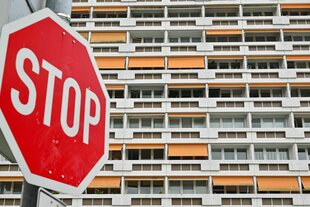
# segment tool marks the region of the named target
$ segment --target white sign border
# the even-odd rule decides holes
[[[9,36],[10,34],[29,26],[37,22],[46,18],[50,18],[63,28],[65,31],[69,32],[72,36],[86,47],[88,53],[99,82],[101,86],[106,99],[106,103],[105,144],[104,154],[84,179],[77,188],[63,183],[46,178],[38,175],[32,174],[18,146],[1,109],[0,110],[0,127],[16,160],[18,163],[25,178],[29,183],[72,195],[80,195],[87,187],[92,180],[97,174],[108,159],[109,151],[109,143],[110,101],[109,95],[100,75],[96,62],[88,43],[82,36],[67,24],[48,8],[44,9],[30,15],[8,24],[3,27],[0,42],[0,94],[1,92],[3,75]]]

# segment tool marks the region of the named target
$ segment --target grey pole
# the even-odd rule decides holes
[[[46,0],[46,7],[51,9],[53,11],[60,17],[66,21],[68,23],[70,23],[71,12],[72,4],[72,0]]]
[[[71,14],[72,0],[46,0],[46,7],[51,9],[53,11],[68,24],[70,23]],[[37,200],[39,187],[34,185],[30,184],[24,179],[23,186],[22,194],[21,207],[37,207]]]
[[[36,207],[37,205],[37,199],[39,187],[34,185],[30,184],[24,179],[23,186],[22,194],[21,207]]]

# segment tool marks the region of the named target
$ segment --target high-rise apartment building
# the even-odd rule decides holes
[[[90,42],[99,68],[111,98],[110,149],[110,159],[82,196],[58,195],[70,206],[78,207],[85,206],[228,206],[310,206],[310,173],[309,169],[310,149],[310,0],[216,0],[212,1],[184,0],[74,0],[72,12],[72,26]],[[0,206],[19,205],[22,178],[17,166],[4,160],[0,164]]]

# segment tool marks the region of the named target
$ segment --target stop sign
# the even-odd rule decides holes
[[[26,179],[29,183],[62,192],[76,195],[82,193],[87,186],[102,167],[108,156],[109,97],[98,70],[93,56],[86,40],[47,8],[38,12],[5,26],[2,31],[0,50],[0,121],[1,129]]]

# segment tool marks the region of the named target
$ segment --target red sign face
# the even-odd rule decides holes
[[[48,9],[45,9],[18,21],[7,25],[3,31],[1,42],[0,79],[1,83],[0,100],[0,124],[3,132],[15,157],[18,162],[27,181],[33,184],[71,194],[79,194],[84,190],[107,159],[108,153],[108,110],[109,102],[107,92],[101,81],[101,78],[87,43],[83,38]]]

